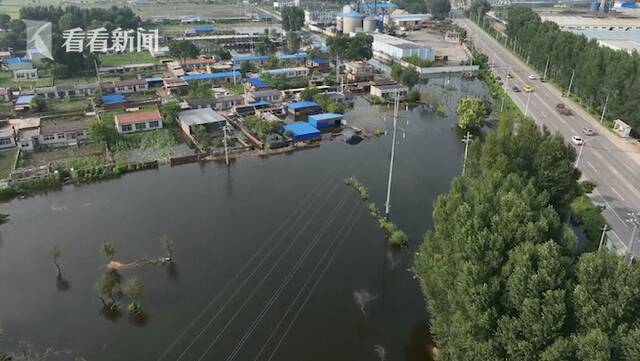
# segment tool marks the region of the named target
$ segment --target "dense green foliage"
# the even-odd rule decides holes
[[[276,122],[270,121],[260,117],[256,116],[249,116],[244,119],[244,124],[256,137],[262,141],[266,141],[266,140],[270,135],[279,133],[282,127]]]
[[[340,59],[345,61],[368,60],[373,56],[373,52],[372,48],[373,38],[371,35],[364,33],[359,33],[352,37],[346,36],[337,36],[328,38],[326,42],[332,55]]]
[[[442,18],[447,17],[451,9],[450,0],[401,0],[397,2],[400,7],[406,10],[411,13],[431,13],[434,17],[438,18]]]
[[[300,94],[300,99],[303,100],[308,101],[312,101],[316,95],[317,95],[321,92],[320,91],[317,87],[313,86],[306,86]]]
[[[212,95],[212,88],[210,83],[197,81],[193,81],[189,83],[187,96],[190,98],[210,98]]]
[[[485,13],[489,11],[491,7],[490,3],[486,0],[474,0],[471,4],[469,8],[465,11],[465,15],[468,17],[475,18],[484,16]]]
[[[586,106],[599,112],[603,109],[608,94],[607,115],[609,119],[621,118],[636,128],[640,128],[640,99],[637,95],[640,90],[640,56],[637,52],[629,53],[599,46],[598,42],[568,31],[561,31],[555,23],[548,22],[542,23],[538,15],[529,8],[513,7],[508,11],[506,32],[511,41],[509,45],[515,48],[517,53],[529,60],[531,65],[542,72],[549,56],[548,78],[556,82],[565,89],[569,86],[572,70],[576,70],[571,90]]]
[[[491,109],[490,104],[486,101],[480,98],[474,97],[464,97],[459,99],[457,104],[458,124],[459,127],[464,130],[478,130],[484,125],[485,119],[490,113]]]
[[[333,99],[327,95],[323,94],[318,94],[314,97],[314,101],[318,103],[324,112],[331,113],[338,113],[343,114],[346,109],[344,102],[337,101]]]
[[[391,67],[391,78],[394,80],[402,83],[410,88],[414,87],[418,83],[420,79],[420,75],[417,70],[410,66],[404,67],[398,64],[393,64]]]
[[[454,181],[449,194],[439,197],[434,210],[435,232],[427,235],[416,259],[415,269],[421,280],[431,316],[431,330],[439,347],[439,360],[543,360],[548,361],[637,360],[637,344],[640,333],[640,270],[636,265],[627,266],[623,259],[609,253],[586,253],[578,257],[575,235],[563,221],[568,207],[580,188],[577,182],[579,173],[573,166],[576,152],[557,135],[552,135],[545,129],[541,130],[530,120],[521,118],[516,122],[504,116],[497,130],[489,135],[484,143],[472,143],[465,176]]]
[[[47,102],[45,98],[40,96],[34,96],[31,100],[29,106],[30,106],[30,110],[34,112],[42,112],[46,110],[48,106]]]
[[[194,44],[188,40],[178,40],[170,43],[169,46],[170,51],[169,52],[170,55],[175,58],[184,61],[185,59],[197,57],[200,53],[200,49]]]
[[[414,65],[420,67],[429,67],[433,65],[433,64],[434,63],[427,59],[423,59],[417,56],[417,55],[413,55],[411,56],[402,58],[402,60],[406,62]]]
[[[281,9],[282,24],[282,28],[286,31],[297,31],[301,29],[304,24],[304,18],[305,16],[304,11],[302,8],[295,6],[288,6]]]

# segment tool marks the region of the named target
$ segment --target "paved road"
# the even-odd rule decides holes
[[[468,31],[475,46],[488,56],[494,72],[504,80],[509,93],[519,108],[535,119],[537,123],[546,125],[551,131],[559,132],[570,142],[571,136],[577,135],[586,140],[578,164],[584,178],[596,182],[597,188],[590,197],[595,203],[605,206],[603,215],[613,230],[608,233],[610,239],[609,246],[622,253],[626,253],[629,247],[632,228],[627,222],[629,212],[640,208],[640,153],[637,146],[616,136],[604,127],[598,121],[575,104],[562,97],[561,93],[550,84],[528,79],[528,75],[536,73],[495,40],[468,19],[458,19],[457,22]],[[563,103],[571,108],[575,115],[565,116],[558,114],[555,108],[558,103]],[[510,88],[515,85],[522,89],[525,83],[535,88],[533,93],[513,92]],[[596,136],[584,136],[582,130],[585,126],[596,131]],[[633,246],[635,255],[640,255],[640,245]],[[507,79],[506,72],[513,74],[513,79]],[[576,151],[580,152],[580,147],[576,146]]]

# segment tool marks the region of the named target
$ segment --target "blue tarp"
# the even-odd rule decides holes
[[[7,64],[12,65],[14,65],[22,63],[30,63],[32,62],[31,59],[24,57],[14,57],[6,60]]]
[[[332,113],[322,113],[324,114],[310,115],[308,118],[308,123],[318,129],[333,127],[342,120],[343,116],[342,114]]]
[[[247,81],[256,88],[258,89],[262,88],[266,88],[270,87],[270,85],[262,80],[258,78],[248,78]]]
[[[120,93],[112,93],[114,94],[103,95],[101,99],[102,104],[107,105],[123,103],[127,102],[126,101],[126,99],[124,95]]]
[[[251,61],[264,61],[268,60],[268,56],[266,55],[236,55],[238,56],[233,56],[232,59],[234,62]]]
[[[150,77],[152,78],[147,78],[144,80],[148,83],[158,82],[162,82],[164,80],[160,77]]]
[[[315,56],[311,58],[314,63],[321,64],[329,63],[329,59],[325,58],[326,57]]]
[[[189,30],[193,32],[213,32],[214,30],[215,29],[211,26],[194,26],[187,30]]]
[[[302,141],[316,139],[320,137],[320,131],[308,123],[306,122],[295,122],[295,123],[284,125],[283,129],[285,133],[291,132],[292,134],[293,141]]]
[[[289,109],[298,110],[306,108],[315,107],[319,107],[319,104],[315,102],[309,101],[302,101],[298,102],[294,102],[288,103],[288,107]]]
[[[234,72],[224,72],[212,73],[196,74],[183,76],[182,79],[186,81],[197,80],[204,80],[217,79],[231,77],[241,77],[241,73],[236,71],[232,71]]]
[[[29,104],[34,97],[34,95],[22,95],[24,96],[19,96],[16,101],[16,105],[24,105]]]
[[[303,60],[307,58],[307,53],[303,52],[298,52],[300,53],[289,54],[285,54],[277,56],[278,59],[286,61],[287,60]]]

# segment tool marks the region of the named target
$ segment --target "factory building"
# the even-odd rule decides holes
[[[435,53],[432,47],[421,45],[411,41],[384,34],[373,34],[374,41],[372,45],[374,57],[384,61],[396,61],[406,57],[418,56],[418,58],[433,61],[435,58]]]

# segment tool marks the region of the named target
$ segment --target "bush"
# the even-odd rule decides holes
[[[576,198],[570,205],[572,213],[572,221],[577,225],[581,227],[591,244],[591,249],[595,249],[599,243],[602,231],[602,227],[606,224],[606,222],[599,209],[591,201],[587,196],[583,195]]]
[[[20,196],[26,196],[38,191],[58,187],[62,184],[58,175],[54,174],[40,178],[34,179],[15,181],[5,188],[0,189],[0,200],[8,200]]]
[[[582,189],[584,193],[592,193],[596,186],[596,184],[588,180],[585,180],[580,183]]]
[[[405,246],[408,242],[408,237],[404,231],[397,229],[390,235],[389,239],[392,244],[399,246]]]

